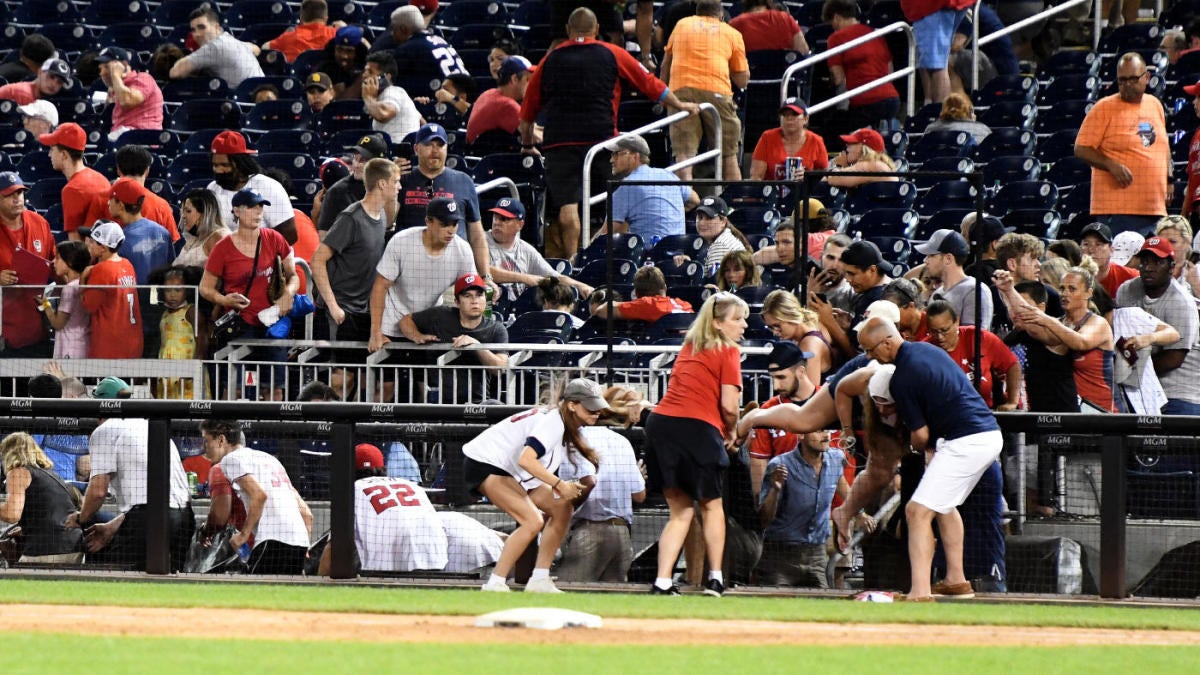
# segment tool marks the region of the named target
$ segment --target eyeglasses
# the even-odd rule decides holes
[[[950,324],[949,326],[942,328],[938,328],[928,327],[928,332],[932,334],[944,337],[954,332],[958,329],[956,324]]]
[[[720,318],[717,307],[722,301],[727,302],[729,299],[738,297],[734,294],[726,291],[720,291],[710,296],[713,298],[712,311],[712,319],[716,320]]]
[[[1148,71],[1143,71],[1143,72],[1135,76],[1118,77],[1116,78],[1119,84],[1130,84],[1135,83],[1142,78],[1148,74]]]
[[[868,356],[872,356],[875,351],[882,345],[886,343],[890,340],[890,336],[889,336],[882,339],[869,348],[864,346],[863,347],[864,354]]]

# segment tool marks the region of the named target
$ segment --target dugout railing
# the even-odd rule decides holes
[[[1109,598],[1129,597],[1194,598],[1199,577],[1194,549],[1200,544],[1200,514],[1196,500],[1198,473],[1184,468],[1200,460],[1200,420],[1194,418],[1066,414],[1048,415],[1003,413],[996,416],[1006,433],[1024,434],[1063,458],[1087,454],[1095,485],[1060,475],[1064,513],[1061,518],[1025,521],[1026,532],[1046,536],[1076,537],[1095,558],[1084,560],[1083,574],[1094,579],[1094,585],[1085,581],[1077,592]],[[158,575],[169,572],[166,532],[169,441],[195,435],[199,419],[233,418],[245,421],[249,440],[285,436],[297,443],[322,443],[328,475],[328,499],[319,521],[333,532],[331,577],[354,578],[354,537],[337,534],[354,532],[353,500],[354,444],[366,440],[382,444],[389,439],[403,439],[416,449],[421,443],[438,446],[434,459],[441,466],[425,467],[423,482],[439,481],[445,508],[472,511],[461,477],[461,445],[490,424],[524,408],[507,406],[450,406],[329,403],[206,402],[201,401],[0,399],[0,427],[9,432],[86,434],[103,418],[135,417],[149,419],[146,573]],[[1082,509],[1072,491],[1094,489],[1099,501]],[[643,435],[636,429],[626,433],[640,453],[645,452]],[[1054,586],[1033,586],[1054,594]],[[1029,592],[1026,586],[1010,588],[1013,592]],[[415,451],[425,461],[431,456]]]

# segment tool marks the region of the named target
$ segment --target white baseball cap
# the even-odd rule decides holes
[[[116,249],[122,244],[125,238],[123,231],[120,225],[112,221],[97,221],[94,225],[89,228],[79,228],[86,231],[80,233],[87,236],[104,246],[111,249]]]
[[[871,303],[864,312],[864,319],[854,326],[855,331],[862,331],[865,327],[868,320],[872,318],[880,318],[888,321],[894,324],[898,324],[901,320],[899,308],[895,303],[887,300],[878,300]]]
[[[1126,265],[1132,257],[1140,251],[1144,243],[1145,239],[1141,234],[1133,231],[1126,231],[1115,235],[1111,243],[1112,253],[1110,257],[1110,262],[1120,265]]]
[[[871,397],[877,401],[883,403],[888,404],[895,403],[890,391],[890,383],[895,370],[895,364],[879,364],[869,380],[868,386],[868,390]]]
[[[59,116],[57,108],[47,100],[40,99],[26,105],[20,106],[17,108],[20,113],[25,116],[43,119],[50,123],[51,127],[57,127],[59,123]]]

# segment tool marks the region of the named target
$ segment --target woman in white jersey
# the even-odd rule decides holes
[[[312,526],[312,514],[307,505],[293,486],[286,471],[276,458],[266,453],[246,447],[240,421],[208,419],[201,422],[200,429],[203,435],[205,457],[218,464],[246,507],[247,514],[244,526],[229,539],[235,550],[248,543],[252,534],[255,542],[247,562],[251,574],[302,574]]]
[[[489,428],[463,447],[465,483],[474,494],[484,496],[515,519],[519,527],[508,537],[491,576],[483,587],[485,591],[509,591],[506,579],[521,554],[541,534],[534,570],[525,588],[525,592],[560,593],[549,576],[550,565],[571,521],[573,502],[584,491],[580,483],[560,480],[555,474],[564,460],[577,463],[583,459],[598,467],[596,455],[582,438],[579,428],[596,423],[600,412],[609,406],[596,382],[580,378],[568,382],[557,408],[529,410],[510,417]]]

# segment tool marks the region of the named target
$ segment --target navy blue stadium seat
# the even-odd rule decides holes
[[[564,344],[570,341],[573,330],[573,322],[570,314],[559,311],[528,311],[517,315],[516,319],[512,325],[508,327],[509,342],[520,343],[524,342],[533,343],[545,342],[550,338]]]
[[[647,330],[647,339],[654,341],[675,338],[683,338],[694,321],[696,315],[692,313],[671,313],[663,316],[650,324]]]
[[[229,90],[227,85],[221,78],[213,77],[190,77],[185,79],[171,80],[162,86],[162,92],[165,104],[171,109],[181,105],[186,101],[201,99],[224,99],[229,97]]]
[[[919,221],[919,216],[916,211],[905,208],[878,208],[866,212],[855,222],[850,225],[851,232],[863,238],[882,236],[908,237],[912,235]]]
[[[1100,40],[1099,51],[1106,54],[1121,54],[1128,51],[1148,49],[1153,50],[1158,48],[1162,38],[1163,28],[1156,23],[1138,23],[1121,25],[1114,29]]]
[[[22,2],[17,4],[12,19],[14,23],[24,26],[39,26],[52,23],[71,23],[78,24],[82,23],[83,18],[77,6],[68,0],[59,0],[44,2]]]
[[[318,168],[316,162],[310,154],[298,152],[265,152],[261,152],[256,158],[259,164],[264,168],[279,168],[285,172],[294,179],[305,180],[316,180],[318,175]]]
[[[639,235],[632,233],[617,233],[612,236],[613,257],[620,259],[630,260],[640,264],[644,257],[645,249],[644,243]],[[606,259],[609,235],[597,235],[578,255],[578,263],[581,268],[594,261],[601,261]]]
[[[163,0],[153,12],[154,22],[161,27],[170,27],[188,23],[188,17],[191,12],[202,4],[204,0]]]
[[[943,130],[935,130],[922,135],[920,139],[910,144],[908,153],[906,158],[910,163],[919,165],[931,158],[938,157],[966,157],[975,144],[972,135],[966,131]]]
[[[1059,158],[1046,172],[1043,177],[1057,185],[1060,189],[1073,187],[1078,185],[1090,183],[1092,172],[1091,166],[1073,156]]]
[[[921,165],[920,169],[922,173],[910,174],[906,177],[920,190],[928,190],[938,183],[948,180],[955,180],[954,178],[944,175],[928,175],[923,172],[949,172],[961,175],[971,174],[976,169],[975,161],[966,157],[940,157],[928,160]]]
[[[1075,99],[1095,100],[1101,85],[1098,76],[1090,74],[1066,74],[1057,76],[1039,91],[1038,102],[1039,106],[1052,107],[1061,101]]]
[[[40,27],[37,32],[50,39],[58,50],[66,53],[71,59],[77,54],[87,51],[95,50],[99,47],[95,35],[90,28],[78,23],[47,23]]]
[[[986,108],[1001,102],[1024,102],[1033,103],[1036,99],[1039,87],[1038,80],[1030,76],[1019,74],[999,75],[981,85],[979,90],[974,93],[973,97],[976,108]]]
[[[288,100],[281,99],[265,101],[257,104],[245,115],[244,130],[252,132],[265,132],[275,130],[304,130],[309,128],[311,121],[311,113],[307,104],[299,100]]]
[[[1003,127],[1011,127],[1032,128],[1036,121],[1039,109],[1035,103],[1028,101],[1003,101],[995,104],[977,114],[978,121],[992,128]]]
[[[688,302],[695,309],[701,307],[706,300],[710,296],[715,292],[711,287],[694,284],[674,286],[668,284],[668,297]]]
[[[974,209],[979,191],[966,180],[947,180],[934,185],[920,200],[916,207],[918,212],[924,216],[930,216],[943,209]]]
[[[1010,155],[992,158],[983,169],[984,186],[993,186],[1015,181],[1036,180],[1040,177],[1041,163],[1033,156]]]
[[[683,233],[685,234],[669,235],[661,238],[650,250],[650,257],[657,262],[667,260],[676,255],[686,255],[694,260],[702,260],[707,248],[707,243],[699,234],[693,233]]]
[[[456,0],[452,4],[448,4],[440,9],[434,19],[433,25],[440,27],[457,28],[470,24],[490,24],[498,26],[504,26],[512,22],[508,9],[504,4],[495,0]]]
[[[233,92],[231,98],[240,104],[246,106],[254,105],[253,92],[262,85],[273,85],[278,91],[279,100],[304,100],[304,92],[299,80],[291,76],[266,76],[262,77],[254,77],[245,79]]]
[[[765,206],[746,206],[734,210],[729,216],[729,221],[744,234],[772,234],[781,219],[781,215],[771,207]]]
[[[999,127],[993,128],[991,133],[973,150],[973,157],[978,162],[986,162],[995,157],[1017,155],[1035,155],[1037,145],[1037,135],[1031,129],[1014,127]]]
[[[127,0],[123,2],[119,0],[93,0],[83,13],[82,22],[92,27],[101,28],[124,22],[133,22],[146,23],[151,21],[150,6],[143,0]]]
[[[53,168],[48,153],[44,148],[40,151],[35,151],[25,154],[17,164],[16,170],[26,184],[30,185],[31,183],[51,178],[61,178],[62,174]]]
[[[1085,99],[1072,99],[1058,102],[1054,107],[1040,111],[1035,127],[1038,134],[1053,134],[1060,131],[1068,131],[1077,132],[1093,102]]]
[[[52,175],[44,175],[39,178],[28,178],[31,174],[19,165],[17,170],[25,182],[31,188],[24,194],[27,207],[43,213],[56,204],[61,204],[61,190],[66,184],[67,180],[56,172]]]
[[[909,117],[905,122],[904,129],[910,136],[923,134],[927,126],[934,121],[938,119],[941,113],[942,103],[928,103],[920,107],[915,114]]]
[[[204,129],[196,132],[184,138],[183,144],[180,148],[180,153],[209,153],[211,150],[212,140],[224,129]]]
[[[1064,194],[1060,194],[1060,199],[1056,209],[1062,216],[1064,221],[1073,223],[1080,216],[1087,217],[1090,212],[1091,199],[1090,194],[1090,181],[1080,184]]]
[[[535,157],[518,153],[497,153],[483,156],[474,166],[471,171],[473,177],[477,183],[484,183],[499,177],[508,177],[521,189],[523,194],[526,187],[532,190],[540,190],[544,183],[544,169],[540,160]]]
[[[242,41],[258,45],[273,40],[295,26],[293,24],[287,23],[273,22],[275,23],[253,23],[247,26],[239,28],[231,28],[231,32]]]
[[[905,131],[897,129],[888,134],[884,134],[885,148],[886,154],[896,160],[902,159],[906,157],[907,149],[910,141],[909,136]]]
[[[236,103],[228,99],[194,99],[185,101],[170,117],[170,126],[173,130],[184,133],[197,131],[203,129],[240,129],[242,125],[242,117],[240,109]]]
[[[881,208],[890,208],[907,209],[913,205],[917,197],[917,188],[913,183],[906,181],[880,181],[865,184],[856,188],[848,200],[845,208],[853,214],[860,214],[870,210]]]
[[[12,156],[19,157],[27,153],[36,151],[42,147],[35,136],[19,126],[0,126],[0,150]],[[9,100],[2,103],[14,103]]]
[[[291,64],[287,62],[286,56],[281,51],[273,49],[261,50],[258,60],[265,77],[292,77],[294,74]]]
[[[378,29],[388,30],[390,23],[390,15],[396,9],[409,3],[399,0],[384,0],[374,5],[366,14],[365,22],[367,26]]]
[[[295,25],[297,20],[290,6],[286,3],[279,0],[238,0],[228,10],[223,11],[223,19],[227,27],[238,33],[240,29],[259,24],[280,24]]]
[[[602,259],[590,261],[575,273],[575,279],[594,288],[606,285],[608,277],[607,261]],[[625,285],[633,283],[633,277],[639,265],[628,259],[616,259],[613,266],[613,285]]]
[[[340,131],[370,129],[372,120],[364,110],[360,100],[335,100],[327,105],[316,117],[315,128],[322,136],[328,137]]]
[[[514,25],[529,27],[536,26],[548,26],[551,22],[551,16],[548,3],[543,0],[522,0],[512,16]]]
[[[123,22],[111,24],[101,30],[96,40],[102,47],[113,45],[120,46],[137,54],[142,55],[151,54],[161,37],[157,28],[151,23],[141,21],[125,20]],[[94,2],[93,7],[104,3]]]
[[[1074,144],[1078,129],[1065,129],[1054,133],[1039,142],[1036,155],[1043,164],[1052,164],[1060,159],[1074,156]]]
[[[1039,79],[1048,80],[1056,76],[1080,74],[1085,75],[1099,75],[1100,61],[1098,54],[1091,51],[1064,49],[1055,52],[1041,69]]]
[[[310,130],[283,129],[267,131],[256,141],[255,146],[259,152],[265,153],[272,152],[294,152],[298,150],[311,148],[320,143],[316,133]],[[307,151],[311,154],[316,154],[311,151]]]
[[[969,213],[973,212],[973,209],[953,209],[947,208],[936,212],[926,219],[921,220],[911,237],[915,241],[928,240],[934,232],[940,229],[951,229],[959,232],[962,219]]]
[[[164,177],[169,183],[178,186],[185,185],[192,181],[203,180],[207,182],[213,178],[210,153],[206,151],[202,153],[184,153],[176,156],[168,167]]]
[[[997,214],[1005,214],[1018,209],[1053,209],[1057,203],[1059,194],[1057,186],[1049,181],[1045,180],[1019,181],[1002,185],[1000,190],[992,199],[990,210]]]
[[[367,13],[366,9],[354,0],[327,0],[328,14],[330,23],[340,20],[352,25],[360,25],[366,22],[367,17]]]
[[[1054,209],[1017,209],[1011,211],[1003,216],[1002,221],[1006,226],[1016,228],[1017,232],[1028,234],[1045,239],[1052,239],[1057,238],[1062,217]]]
[[[875,235],[862,237],[863,240],[873,243],[878,247],[883,257],[887,262],[895,264],[906,264],[909,260],[912,250],[912,242],[908,237],[896,236]]]
[[[456,30],[448,34],[447,41],[455,50],[462,49],[483,49],[488,48],[500,40],[510,40],[515,42],[517,36],[506,24],[497,25],[489,23],[473,23],[462,25]]]
[[[705,258],[697,257],[692,258],[677,264],[673,258],[668,258],[658,261],[655,266],[663,273],[669,287],[678,287],[697,286],[703,283],[705,272],[703,262]]]

